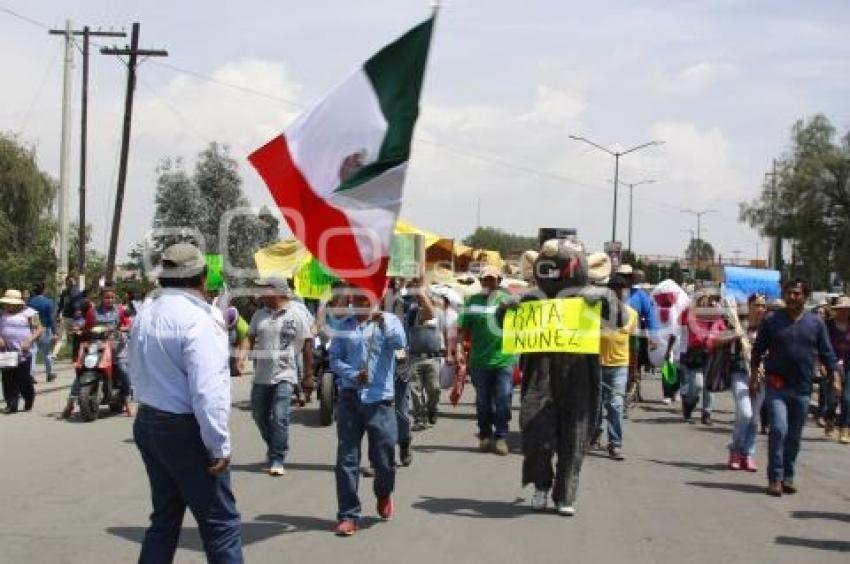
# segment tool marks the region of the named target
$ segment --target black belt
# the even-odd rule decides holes
[[[410,353],[410,357],[413,359],[426,359],[441,358],[445,357],[445,353],[442,352],[438,353]]]
[[[170,417],[175,417],[191,419],[195,419],[195,415],[192,413],[174,413],[158,409],[146,404],[140,402],[139,407],[139,412],[148,412],[152,414]]]

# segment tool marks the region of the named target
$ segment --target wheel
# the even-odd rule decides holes
[[[78,399],[82,420],[86,422],[90,422],[96,420],[99,414],[99,399],[96,385],[83,385],[80,389]]]
[[[335,388],[334,375],[329,372],[322,373],[319,397],[319,407],[321,425],[328,426],[332,424],[334,415],[334,394]]]

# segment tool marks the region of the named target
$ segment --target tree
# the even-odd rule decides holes
[[[518,255],[527,250],[540,248],[537,237],[523,236],[509,233],[501,229],[492,227],[478,227],[475,232],[463,240],[463,244],[479,249],[494,250],[498,251],[504,256],[513,256]]]
[[[54,248],[55,228],[50,212],[56,190],[56,182],[37,167],[33,150],[22,145],[15,136],[0,133],[0,265],[0,288],[25,288],[36,282],[44,282],[51,286],[54,281],[56,270],[56,260]]]
[[[708,242],[702,239],[693,238],[690,242],[685,251],[685,255],[691,262],[713,262],[715,255],[714,247]]]
[[[85,271],[84,273],[87,286],[91,286],[96,285],[100,278],[106,275],[106,257],[95,249],[90,248],[92,227],[91,224],[87,224],[85,232]],[[76,264],[79,245],[79,234],[78,223],[73,222],[70,224],[69,243],[69,264]]]
[[[792,128],[790,151],[777,160],[777,174],[763,185],[760,195],[752,201],[740,204],[740,220],[759,230],[761,235],[792,240],[798,264],[792,264],[787,274],[799,275],[809,280],[815,288],[827,288],[832,271],[844,279],[850,279],[850,131],[838,140],[835,128],[825,116],[817,115],[808,120],[798,120]]]
[[[256,216],[250,213],[234,215],[227,228],[227,241],[220,241],[220,229],[229,211],[241,208],[249,208],[250,203],[242,192],[237,162],[230,156],[228,147],[214,142],[199,154],[193,175],[187,175],[181,159],[164,158],[157,169],[158,175],[154,227],[174,229],[177,233],[156,236],[155,255],[166,246],[178,240],[191,240],[193,231],[197,230],[202,235],[204,250],[208,253],[222,253],[226,249],[232,265],[242,268],[249,268],[254,266],[253,255],[259,248],[279,239],[279,222],[265,206]]]

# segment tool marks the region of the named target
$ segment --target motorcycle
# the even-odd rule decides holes
[[[84,334],[85,339],[80,345],[75,365],[76,375],[79,385],[78,404],[83,421],[90,422],[98,418],[101,405],[108,406],[111,413],[119,413],[123,411],[129,392],[118,377],[116,352],[124,346],[124,333],[118,330],[117,335],[110,327],[96,326]]]
[[[337,381],[330,369],[330,355],[331,337],[321,334],[314,337],[313,370],[316,381],[316,392],[319,404],[319,411],[320,423],[326,427],[333,423],[338,391]]]

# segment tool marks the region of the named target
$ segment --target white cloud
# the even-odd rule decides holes
[[[701,93],[705,90],[718,84],[739,77],[740,71],[738,67],[730,63],[710,61],[702,61],[687,66],[672,77],[668,77],[660,81],[658,86],[661,93],[683,93],[692,94]]]

